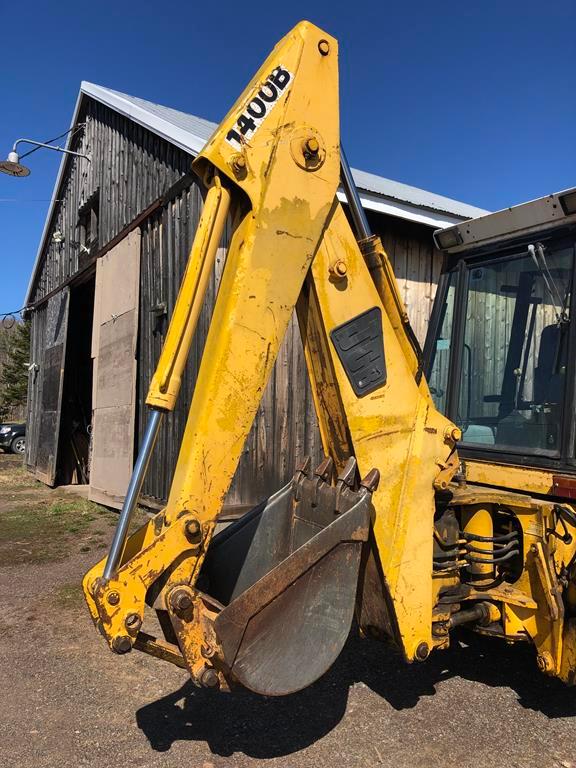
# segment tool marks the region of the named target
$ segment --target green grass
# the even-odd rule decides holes
[[[0,514],[0,562],[5,565],[27,562],[46,562],[60,559],[68,554],[77,545],[91,549],[85,538],[93,521],[105,517],[115,522],[117,514],[84,499],[75,498],[68,500],[57,500],[51,503],[32,503],[22,504],[21,500],[15,500],[14,506],[5,505]],[[103,540],[99,534],[95,543],[96,546]]]
[[[25,469],[20,460],[14,461],[20,457],[2,457],[4,460],[0,469],[0,493],[4,493],[11,490],[17,491],[28,488],[39,488],[39,483],[30,472]]]
[[[62,608],[75,609],[84,605],[84,595],[80,583],[68,583],[60,586],[57,591],[55,597],[55,601],[58,606]]]
[[[22,465],[19,457],[11,457],[0,454],[0,565],[15,565],[23,563],[41,563],[59,560],[75,553],[95,552],[95,562],[102,557],[102,550],[107,547],[118,520],[118,513],[82,498],[74,497],[60,497],[32,477]],[[140,526],[149,518],[143,510],[138,509],[134,516],[131,531]]]
[[[72,608],[70,609],[84,607],[84,595],[80,582],[71,582],[73,583],[60,585],[56,591],[55,598],[56,605],[61,608]]]

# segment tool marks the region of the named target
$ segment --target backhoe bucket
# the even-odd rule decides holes
[[[356,492],[352,488],[357,473],[355,459],[350,460],[335,486],[331,486],[332,462],[327,458],[309,478],[306,464],[288,485],[215,537],[207,554],[198,587],[225,606],[213,623],[229,679],[238,682],[255,692],[266,695],[281,695],[298,691],[318,679],[334,662],[346,641],[353,617],[362,547],[368,536],[372,513],[371,492],[377,485],[378,473],[372,471]]]

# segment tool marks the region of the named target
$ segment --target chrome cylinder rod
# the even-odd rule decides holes
[[[140,493],[162,420],[163,412],[157,409],[152,409],[134,469],[128,487],[103,574],[104,580],[109,581],[116,573],[122,557],[129,527],[132,516],[137,504]]]
[[[340,148],[341,176],[341,180],[350,210],[356,232],[356,236],[358,240],[362,240],[371,236],[372,232],[364,210],[353,178],[352,173],[342,146]]]

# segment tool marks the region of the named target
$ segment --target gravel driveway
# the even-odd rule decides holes
[[[245,693],[232,695],[194,689],[183,671],[136,652],[120,658],[111,654],[95,631],[82,602],[78,584],[84,571],[100,557],[113,531],[114,514],[78,504],[84,522],[75,524],[63,496],[29,480],[18,468],[15,457],[0,456],[0,764],[16,768],[58,768],[66,766],[202,768],[276,766],[291,768],[331,768],[372,766],[466,768],[486,767],[576,768],[576,691],[539,674],[531,650],[475,638],[434,656],[425,664],[409,667],[381,644],[351,638],[338,662],[325,677],[304,692],[285,698],[267,699]],[[29,528],[13,534],[15,511],[52,509],[60,546],[51,548],[52,525],[41,529],[49,557],[30,540]],[[11,546],[8,533],[18,541]]]

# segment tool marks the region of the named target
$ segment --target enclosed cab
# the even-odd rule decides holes
[[[576,189],[571,189],[437,231],[433,237],[446,256],[425,350],[425,366],[432,394],[438,408],[463,430],[459,453],[470,480],[501,486],[571,497],[569,476],[576,472],[575,418],[576,329],[572,320],[576,226]],[[527,467],[544,471],[541,475],[516,474],[512,467]]]

